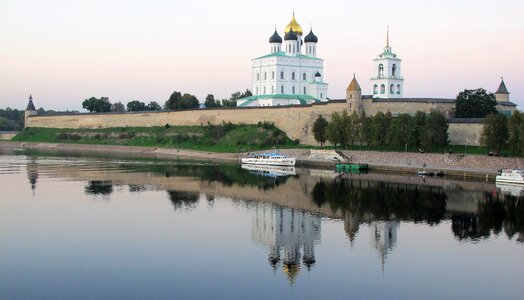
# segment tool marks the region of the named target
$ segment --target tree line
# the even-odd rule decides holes
[[[196,96],[188,93],[183,93],[178,91],[174,91],[162,107],[158,102],[152,101],[147,104],[144,102],[137,100],[129,101],[126,106],[122,102],[111,103],[108,97],[101,97],[99,98],[93,97],[86,99],[82,102],[82,107],[90,112],[114,112],[137,111],[149,111],[172,110],[194,109],[200,107],[200,101]],[[247,89],[244,93],[239,91],[233,93],[230,98],[218,100],[215,99],[214,95],[210,94],[207,95],[204,104],[206,108],[217,107],[235,107],[238,99],[250,96],[252,95],[251,91]]]
[[[500,153],[502,149],[507,149],[512,156],[519,156],[524,155],[524,114],[516,110],[515,110],[509,118],[502,114],[491,114],[485,119],[480,141],[482,145],[486,147],[490,150],[494,150]]]
[[[440,111],[433,111],[428,114],[419,111],[415,115],[405,114],[401,114],[395,117],[389,112],[379,112],[373,116],[359,115],[355,112],[351,115],[345,110],[341,113],[336,112],[331,115],[331,120],[329,121],[319,115],[313,125],[313,132],[315,140],[323,146],[327,141],[336,147],[339,146],[346,147],[350,145],[366,145],[384,147],[415,146],[418,148],[429,148],[448,145],[448,125],[445,117]]]

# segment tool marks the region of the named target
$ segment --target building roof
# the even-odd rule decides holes
[[[34,105],[32,100],[33,100],[31,93],[28,100],[29,100],[29,101],[27,105],[26,110],[33,111],[37,110],[36,109]]]
[[[262,56],[253,59],[258,59],[272,57],[288,57],[292,58],[294,57],[303,59],[322,60],[321,58],[314,57],[301,54],[289,55],[285,52],[282,51],[276,52]]]
[[[286,34],[291,31],[294,31],[294,33],[301,36],[303,35],[303,31],[302,28],[295,18],[295,14],[293,11],[293,16],[291,21],[290,22],[286,27],[284,33]]]
[[[309,34],[307,35],[306,36],[304,40],[305,43],[318,43],[318,39],[316,35],[315,36],[311,29]]]
[[[353,74],[353,78],[346,90],[347,91],[361,91],[361,88],[356,79],[355,74]]]
[[[501,82],[496,92],[496,94],[509,94],[509,93],[504,82],[503,77],[501,81]]]
[[[276,30],[276,28],[273,34],[269,39],[269,43],[282,43],[283,40],[282,39],[278,34]]]
[[[286,33],[285,32],[284,39],[285,40],[298,40],[298,36],[291,28],[291,30]]]
[[[267,94],[263,95],[255,95],[239,99],[237,100],[248,100],[237,107],[244,107],[253,102],[254,101],[261,99],[279,99],[294,100],[298,100],[302,106],[303,105],[307,104],[308,99],[309,101],[320,102],[320,100],[310,95],[296,94]]]

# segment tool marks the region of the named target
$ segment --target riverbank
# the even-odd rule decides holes
[[[479,155],[447,154],[416,153],[363,151],[337,151],[352,162],[368,164],[371,170],[406,173],[413,174],[418,170],[425,169],[435,171],[441,171],[448,176],[474,177],[493,180],[500,168],[515,168],[519,165],[517,158],[497,157],[491,157]],[[101,145],[50,143],[41,143],[0,141],[0,148],[14,150],[26,150],[49,151],[65,154],[74,153],[119,156],[123,155],[137,157],[171,159],[175,158],[182,159],[190,159],[210,161],[235,162],[239,160],[240,153],[223,153],[171,148]],[[315,151],[313,156],[311,149],[283,149],[278,151],[297,158],[297,166],[319,168],[333,168],[335,161],[333,157],[339,154],[332,150]]]

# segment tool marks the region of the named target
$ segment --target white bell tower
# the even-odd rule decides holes
[[[401,75],[401,59],[396,54],[392,52],[392,49],[389,44],[389,27],[388,25],[387,34],[387,42],[382,53],[378,55],[378,57],[373,60],[374,68],[374,74],[371,79],[373,98],[403,98],[403,83],[404,79]]]

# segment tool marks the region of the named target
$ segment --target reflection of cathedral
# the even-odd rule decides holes
[[[388,254],[393,248],[396,244],[397,240],[397,231],[400,224],[396,221],[377,221],[370,224],[371,232],[371,239],[372,245],[379,251],[381,262],[381,266],[384,270],[384,265]]]
[[[289,280],[293,283],[300,270],[300,263],[301,255],[304,265],[309,269],[315,262],[314,247],[316,243],[320,243],[321,218],[306,212],[288,208],[262,203],[256,203],[253,211],[252,232],[252,237],[255,241],[264,245],[269,246],[270,250],[268,258],[271,265],[276,269],[282,261],[283,272],[286,272]]]

